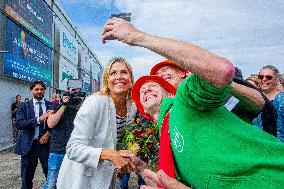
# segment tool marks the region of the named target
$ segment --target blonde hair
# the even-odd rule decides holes
[[[120,57],[113,57],[108,63],[104,70],[103,77],[102,89],[101,90],[99,93],[101,95],[105,95],[103,96],[110,95],[110,92],[108,84],[108,80],[110,76],[110,71],[114,63],[120,62],[124,64],[127,68],[129,72],[131,79],[131,83],[132,83],[131,87],[128,92],[127,97],[127,98],[131,100],[131,92],[132,86],[134,82],[134,78],[132,68],[128,62],[124,58]]]

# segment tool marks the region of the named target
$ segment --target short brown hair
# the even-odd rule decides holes
[[[35,80],[37,81],[32,82],[30,86],[30,90],[34,90],[32,89],[38,84],[40,84],[44,89],[45,91],[46,89],[46,87],[43,81],[39,80]]]

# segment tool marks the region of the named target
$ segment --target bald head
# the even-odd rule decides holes
[[[187,75],[176,67],[167,65],[166,65],[161,67],[156,71],[155,75],[156,75],[163,78],[164,79],[176,88],[178,88],[178,87],[182,81],[183,81],[186,76]]]

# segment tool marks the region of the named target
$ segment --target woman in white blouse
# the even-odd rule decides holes
[[[131,88],[134,81],[132,69],[125,59],[121,58],[114,58],[109,63],[105,69],[103,76],[103,87],[101,91],[86,98],[79,111],[74,121],[74,129],[66,148],[66,154],[61,166],[57,183],[57,188],[62,189],[104,189],[113,188],[115,175],[114,170],[115,168],[121,171],[130,171],[135,168],[130,161],[121,157],[120,154],[125,152],[115,150],[117,138],[117,117],[124,119],[126,124],[134,119],[136,109],[132,102],[130,94]]]

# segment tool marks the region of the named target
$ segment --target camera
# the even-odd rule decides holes
[[[70,90],[66,91],[68,92],[63,93],[63,96],[67,96],[69,97],[69,101],[66,103],[62,102],[62,104],[66,104],[69,108],[80,108],[81,104],[82,104],[86,97],[86,92],[82,92],[80,91],[82,87],[82,80],[68,80],[67,85]]]
[[[77,89],[73,89],[72,87],[71,91],[66,91],[68,92],[63,93],[63,96],[69,96],[70,98],[70,99],[78,97],[84,97],[85,99],[86,95],[86,92],[77,91],[79,90]]]
[[[73,90],[63,93],[63,96],[69,96],[70,99],[69,100],[67,103],[62,102],[62,104],[66,104],[69,108],[78,108],[76,109],[80,108],[81,104],[82,104],[86,97],[86,92],[81,92],[76,89],[71,89]]]

